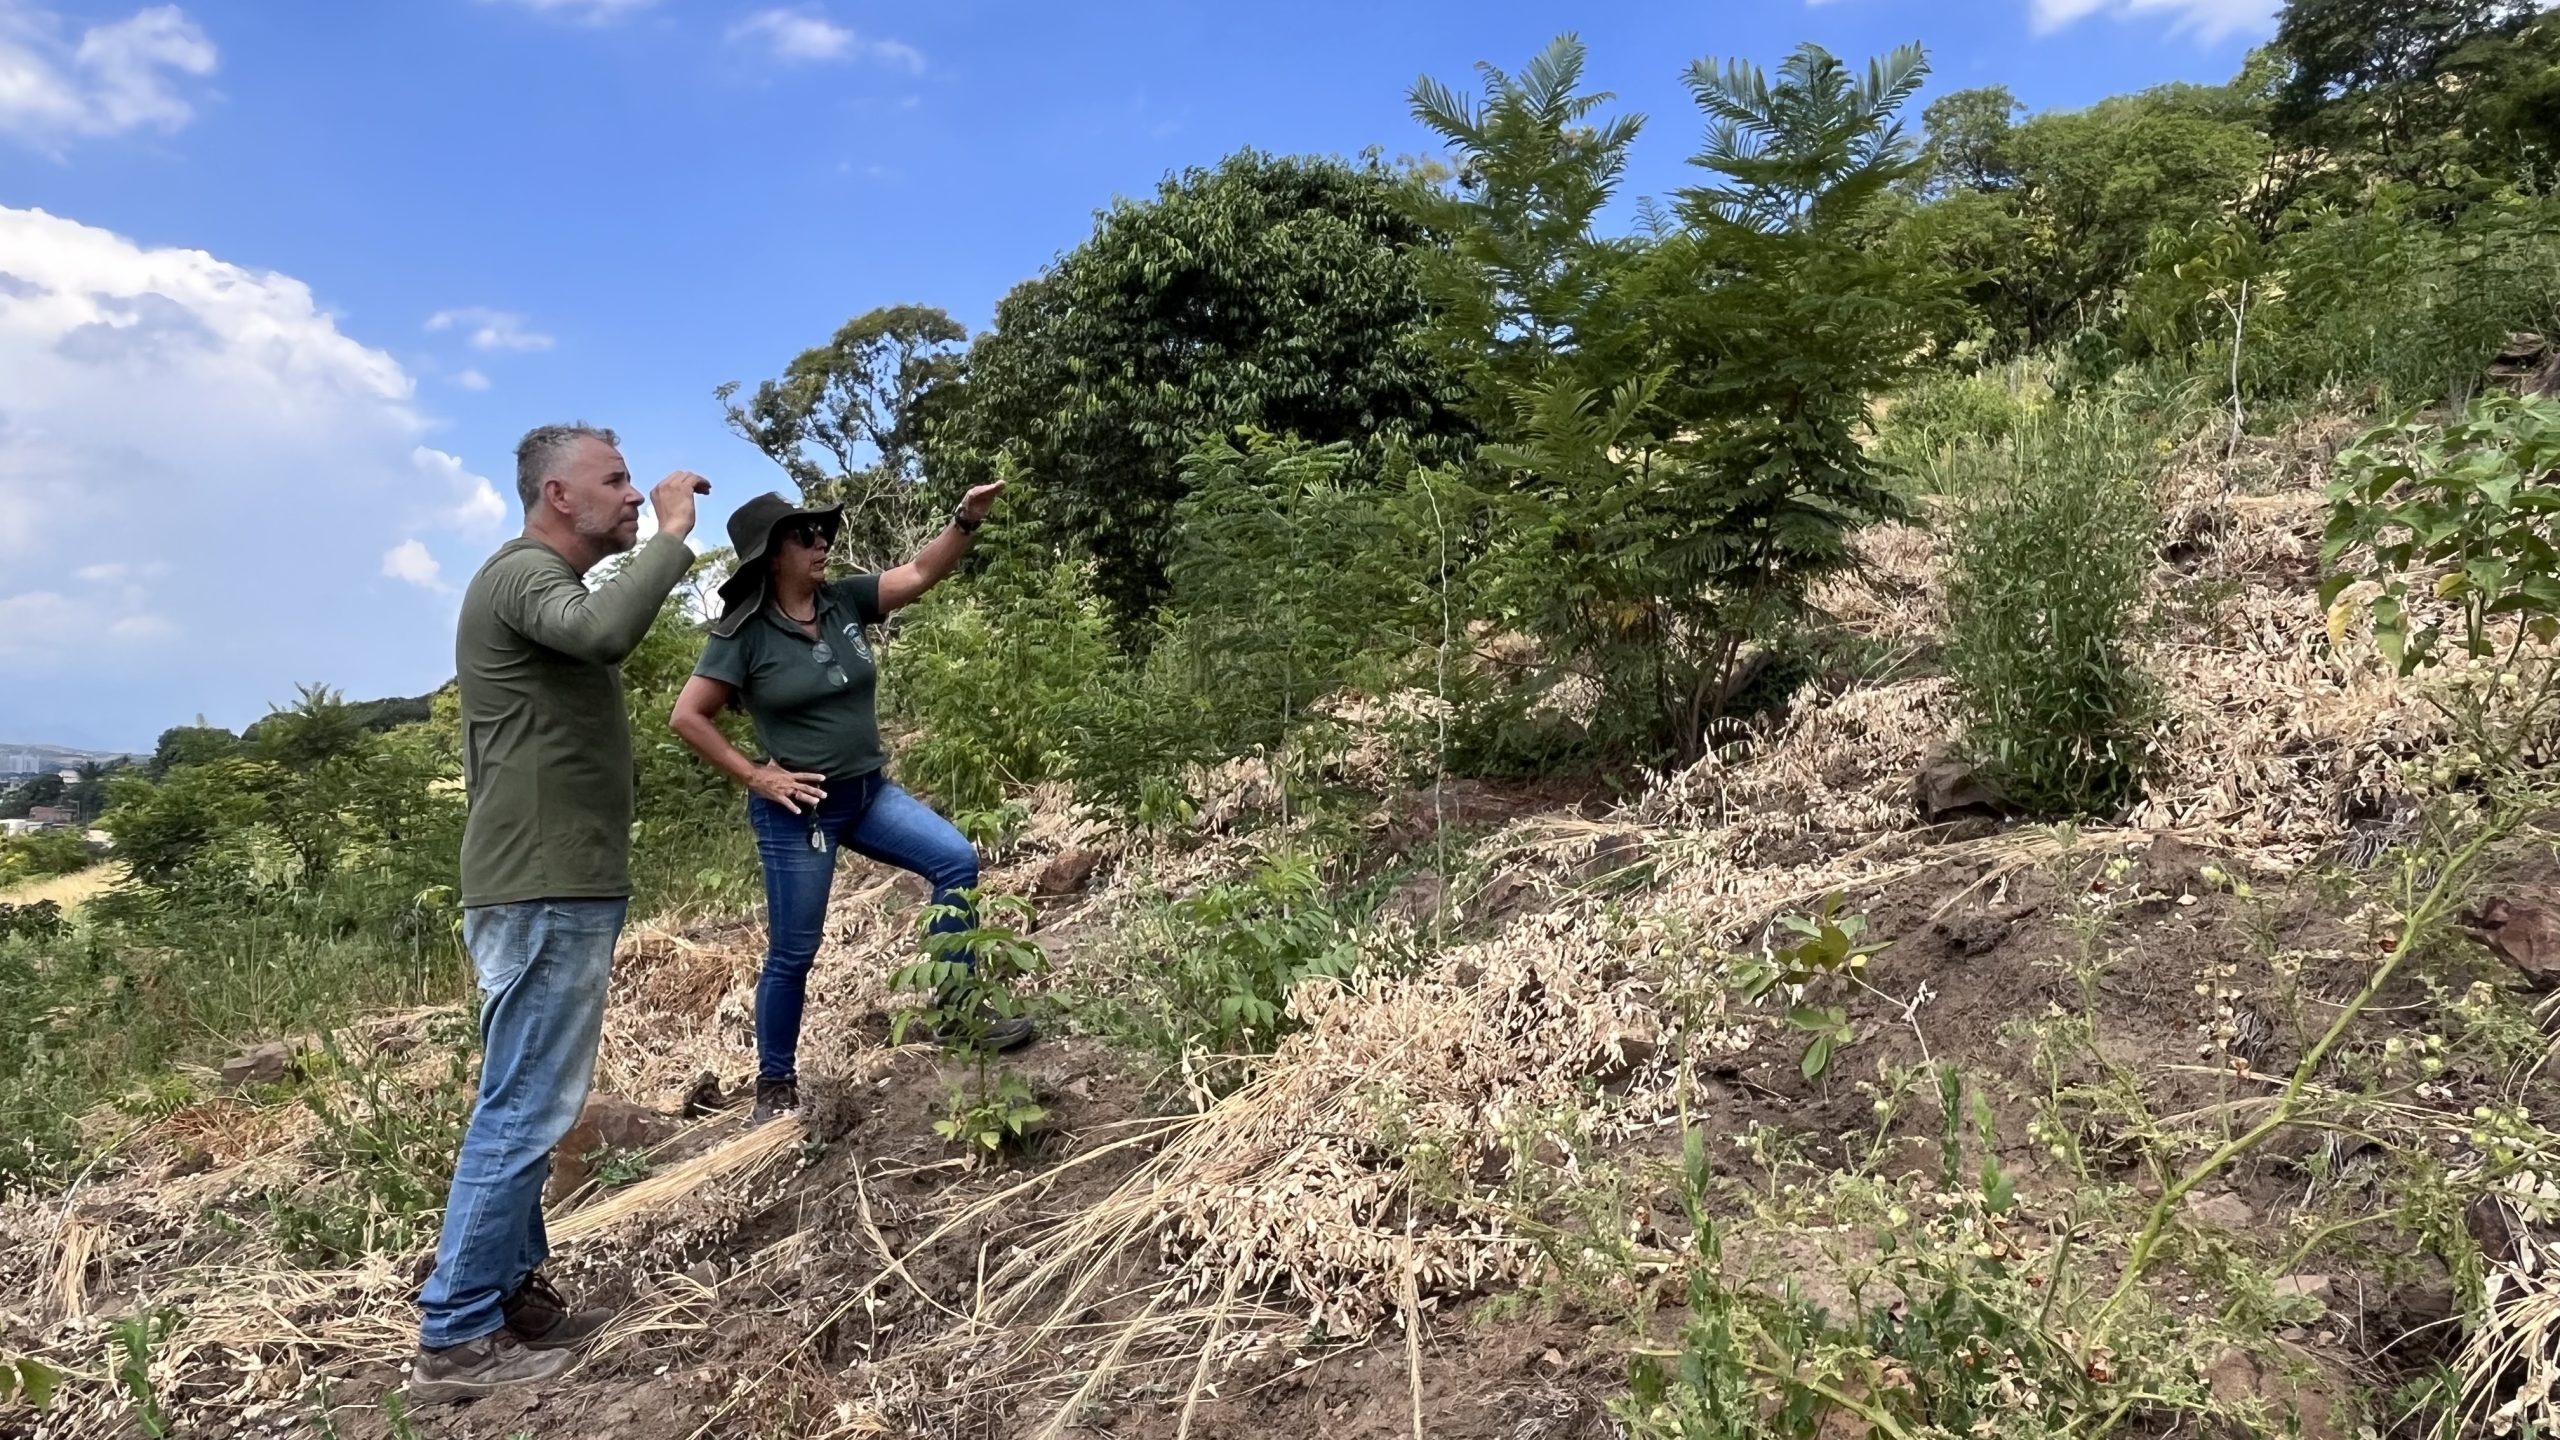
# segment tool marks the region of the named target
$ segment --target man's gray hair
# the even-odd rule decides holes
[[[574,423],[539,426],[525,433],[516,449],[518,493],[526,513],[530,514],[540,504],[543,482],[572,452],[581,439],[593,439],[618,448],[618,437],[612,429]]]

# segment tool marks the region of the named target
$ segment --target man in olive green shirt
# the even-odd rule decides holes
[[[539,1271],[549,1253],[539,1206],[552,1149],[577,1120],[592,1080],[614,947],[627,910],[634,774],[619,666],[636,647],[693,558],[686,543],[706,481],[690,472],[671,473],[652,490],[659,531],[603,584],[590,590],[583,577],[607,556],[634,550],[642,504],[611,431],[573,424],[529,431],[516,452],[526,527],[476,574],[462,601],[456,660],[468,811],[461,860],[464,937],[481,989],[484,1050],[478,1097],[456,1164],[434,1270],[421,1295],[421,1344],[408,1387],[416,1401],[461,1400],[563,1372],[611,1313],[572,1310]]]

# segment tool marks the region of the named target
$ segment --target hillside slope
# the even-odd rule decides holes
[[[400,1186],[449,1145],[466,1083],[456,1012],[390,1013],[244,1092],[211,1081],[166,1114],[92,1117],[108,1154],[73,1190],[0,1208],[0,1354],[38,1355],[69,1377],[45,1414],[0,1410],[0,1434],[114,1436],[161,1412],[185,1435],[1441,1435],[1729,1434],[2167,1432],[2337,1435],[2497,1406],[2550,1423],[2537,1170],[2554,1104],[2529,965],[2560,961],[2554,833],[2433,824],[2400,785],[2400,763],[2443,741],[2443,717],[2350,644],[2333,649],[2315,589],[2325,467],[2351,426],[2323,420],[2222,456],[2218,439],[2170,466],[2150,657],[2171,705],[2156,783],[2121,827],[2018,825],[1944,769],[1949,683],[1930,669],[1940,604],[1931,537],[1899,526],[1861,536],[1867,571],[1820,600],[1877,663],[1820,677],[1746,744],[1615,801],[1473,784],[1382,801],[1366,854],[1379,904],[1352,981],[1301,988],[1297,1032],[1225,1095],[1080,1034],[1044,1039],[1021,1064],[1050,1117],[1026,1153],[978,1164],[933,1134],[950,1076],[936,1051],[893,1044],[888,972],[907,957],[919,896],[868,873],[840,886],[807,1022],[808,1110],[751,1132],[736,1109],[683,1116],[700,1075],[742,1080],[760,935],[752,921],[640,926],[620,956],[600,1075],[601,1162],[625,1173],[553,1212],[559,1273],[625,1307],[594,1355],[558,1387],[402,1420],[389,1413],[431,1226],[409,1216]],[[1141,963],[1151,899],[1249,871],[1271,836],[1209,828],[1169,846],[1091,832],[1049,804],[988,874],[993,887],[1035,894],[1053,995],[1112,995]],[[1077,850],[1102,857],[1089,889],[1048,868]],[[2468,909],[2486,946],[2448,926]]]

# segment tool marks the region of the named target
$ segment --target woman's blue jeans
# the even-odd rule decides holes
[[[769,944],[758,984],[755,1015],[759,1078],[771,1080],[796,1077],[796,1048],[805,1005],[807,975],[820,947],[838,848],[921,875],[931,887],[935,904],[959,909],[934,920],[933,933],[961,932],[974,926],[963,894],[979,884],[979,861],[973,846],[952,824],[878,772],[866,776],[825,781],[825,799],[797,815],[760,795],[749,795],[749,816],[758,841],[767,895]]]

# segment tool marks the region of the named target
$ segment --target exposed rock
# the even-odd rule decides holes
[[[679,1127],[677,1120],[640,1104],[607,1094],[590,1096],[578,1120],[554,1150],[551,1176],[545,1191],[545,1203],[558,1203],[584,1185],[592,1174],[592,1157],[605,1150],[634,1150],[650,1148],[672,1136]]]
[[[2492,1195],[2482,1194],[2467,1207],[2464,1216],[2465,1228],[2481,1250],[2484,1260],[2493,1264],[2513,1264],[2520,1256],[2525,1228],[2499,1199]]]
[[[2495,896],[2463,919],[2463,924],[2493,953],[2544,987],[2560,981],[2560,911],[2539,901]]]
[[[2293,1370],[2265,1362],[2236,1347],[2224,1350],[2206,1370],[2203,1379],[2216,1400],[2231,1406],[2262,1405],[2269,1430],[2280,1434],[2292,1429],[2304,1440],[2341,1440],[2346,1433],[2339,1424],[2338,1399],[2343,1387],[2335,1375],[2312,1365]]]
[[[2153,836],[2142,852],[2136,871],[2136,882],[2141,889],[2173,896],[2193,895],[2203,888],[2201,872],[2210,861],[2208,854],[2170,835],[2161,834]]]
[[[1038,899],[1062,899],[1082,894],[1089,886],[1104,857],[1099,851],[1077,847],[1061,851],[1045,864],[1032,883],[1032,896]]]
[[[1595,1073],[1605,1080],[1627,1077],[1659,1053],[1659,1033],[1649,1027],[1642,1029],[1629,1029],[1609,1036],[1607,1051],[1601,1058]]]
[[[254,1084],[272,1083],[283,1080],[291,1070],[300,1050],[295,1044],[279,1041],[259,1045],[223,1061],[220,1072],[222,1084],[235,1090]]]
[[[2486,375],[2494,383],[2512,387],[2526,394],[2549,395],[2560,389],[2560,349],[2555,349],[2547,338],[2538,332],[2519,331],[2511,333],[2506,344],[2486,368]]]
[[[724,1094],[715,1071],[704,1071],[699,1074],[687,1092],[680,1106],[680,1113],[687,1118],[695,1118],[729,1108],[741,1097]]]
[[[1969,817],[1991,817],[2000,814],[2005,803],[1997,790],[1966,761],[1942,752],[1928,759],[1915,778],[1913,790],[1915,807],[1924,823],[1937,824]]]
[[[2234,1193],[2224,1192],[2206,1198],[2191,1193],[2186,1197],[2185,1208],[2189,1219],[2223,1230],[2236,1231],[2247,1229],[2256,1219],[2254,1210]]]
[[[1546,899],[1546,887],[1518,873],[1505,871],[1492,877],[1478,894],[1471,908],[1475,917],[1497,921],[1507,920],[1539,905]]]
[[[2333,1284],[2331,1277],[2317,1274],[2300,1274],[2281,1277],[2274,1281],[2271,1288],[2275,1296],[2280,1299],[2304,1298],[2319,1301],[2325,1306],[2331,1293]]]
[[[2449,1267],[2434,1254],[2418,1255],[2413,1274],[2403,1281],[2370,1318],[2383,1338],[2386,1349],[2403,1363],[2423,1364],[2448,1356],[2461,1341],[2460,1292]]]
[[[1575,869],[1577,878],[1586,882],[1600,880],[1619,874],[1641,862],[1645,848],[1642,838],[1633,832],[1617,831],[1602,836],[1596,844],[1593,853]]]

